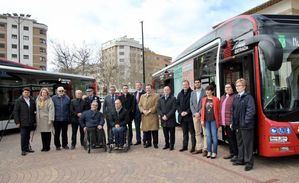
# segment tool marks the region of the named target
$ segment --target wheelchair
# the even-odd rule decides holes
[[[130,149],[131,144],[128,142],[130,142],[129,137],[129,132],[127,124],[123,133],[124,144],[123,147],[117,147],[115,139],[115,135],[113,133],[112,128],[110,132],[111,134],[111,139],[109,139],[108,153],[110,153],[115,150],[115,151],[122,152],[128,152]]]
[[[106,137],[105,132],[103,128],[101,129],[99,129],[96,127],[92,128],[87,128],[87,131],[85,132],[84,139],[85,151],[86,149],[89,154],[91,151],[91,149],[98,149],[103,148],[106,153],[107,149],[106,142]],[[96,134],[92,138],[92,133],[91,133],[89,132],[93,130],[95,131],[93,133]],[[92,143],[93,141],[94,143],[94,144]]]

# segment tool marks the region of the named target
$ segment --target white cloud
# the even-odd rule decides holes
[[[187,47],[195,41],[210,31],[214,25],[264,2],[266,0],[232,0],[228,1],[224,0],[157,0],[109,0],[90,0],[80,1],[54,0],[48,1],[28,0],[24,1],[12,0],[2,0],[0,8],[0,13],[19,13],[32,14],[32,18],[49,26],[48,36],[49,40],[64,42],[67,44],[80,44],[84,41],[89,44],[98,46],[102,43],[121,36],[127,35],[141,42],[141,34],[140,21],[144,20],[145,46],[158,53],[168,55],[174,58]]]

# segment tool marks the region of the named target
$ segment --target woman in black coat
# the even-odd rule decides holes
[[[169,86],[165,86],[164,89],[164,95],[159,99],[157,109],[158,114],[161,122],[161,126],[163,127],[163,131],[165,139],[165,145],[163,149],[167,149],[170,148],[170,150],[174,150],[175,138],[175,133],[176,119],[175,115],[176,107],[176,98],[172,95],[171,94],[171,89]]]

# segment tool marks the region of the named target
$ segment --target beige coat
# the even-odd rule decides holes
[[[39,106],[39,102],[37,98],[36,103],[36,108],[37,112],[36,116],[37,126],[37,130],[40,132],[51,132],[51,131],[53,127],[53,123],[55,115],[54,103],[53,102],[51,98],[49,97],[46,101],[45,99],[44,105],[43,107]]]
[[[141,121],[141,129],[144,131],[154,131],[159,129],[159,121],[157,111],[157,106],[159,98],[159,95],[155,94],[149,94],[151,95],[143,94],[140,99],[139,104],[139,108],[141,112],[144,110],[150,110],[150,113],[147,115],[142,114]]]

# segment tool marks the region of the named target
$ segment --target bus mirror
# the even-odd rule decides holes
[[[258,44],[259,47],[263,54],[265,59],[265,63],[268,69],[272,71],[276,71],[279,70],[282,64],[283,58],[283,51],[282,47],[280,43],[277,39],[272,37],[268,35],[257,35],[246,40],[246,46],[250,46],[253,45]]]

